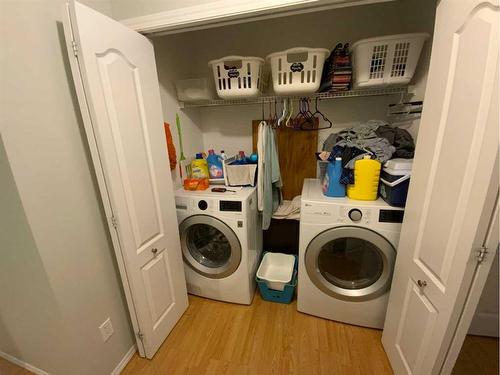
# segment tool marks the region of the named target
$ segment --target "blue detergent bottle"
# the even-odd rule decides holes
[[[223,172],[223,168],[222,161],[220,155],[216,155],[213,149],[211,149],[210,151],[209,149],[209,154],[207,157],[207,161],[208,165],[209,175],[211,179],[219,179],[224,177]]]
[[[323,185],[323,191],[324,195],[331,197],[345,197],[346,193],[346,186],[340,183],[340,179],[342,172],[342,160],[339,156],[334,160],[330,161],[327,167],[325,178]]]

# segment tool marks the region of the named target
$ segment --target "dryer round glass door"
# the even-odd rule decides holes
[[[389,241],[379,234],[366,228],[350,226],[331,228],[319,234],[312,240],[306,250],[305,257],[305,264],[308,275],[312,282],[321,290],[329,295],[340,299],[354,301],[370,300],[379,296],[389,289],[393,271],[396,251]]]
[[[210,278],[222,278],[231,275],[238,267],[241,261],[242,252],[240,243],[236,235],[228,225],[221,221],[213,217],[205,215],[195,215],[184,220],[179,226],[182,250],[184,261],[193,269],[200,274]]]

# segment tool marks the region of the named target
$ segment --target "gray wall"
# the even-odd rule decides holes
[[[2,142],[0,138],[0,264],[0,333],[0,350],[18,359],[55,373],[67,373],[71,367],[69,361],[60,361],[59,358],[67,357],[70,353],[64,344],[65,334],[61,328],[63,319],[37,247],[26,218]],[[42,350],[50,343],[51,350]]]
[[[63,1],[4,1],[0,2],[0,104],[0,134],[3,141],[0,156],[0,351],[54,374],[109,374],[134,344],[125,303],[85,138],[64,48],[62,29]],[[97,328],[108,316],[112,319],[115,333],[105,344]],[[111,8],[101,1],[89,1],[104,13]]]
[[[174,82],[179,79],[206,77],[213,81],[213,76],[207,65],[208,61],[230,55],[255,56],[264,58],[270,53],[298,46],[332,48],[339,42],[354,42],[364,38],[402,33],[421,32],[433,33],[435,13],[435,0],[403,0],[362,6],[341,8],[325,11],[257,21],[153,38],[164,111],[165,120],[173,125],[176,111],[180,116],[183,127],[183,141],[186,157],[192,157],[195,153],[212,148],[219,150],[223,149],[230,155],[242,150],[249,154],[252,147],[252,134],[251,121],[261,118],[262,107],[258,105],[247,105],[235,107],[220,107],[196,108],[179,110],[175,91]],[[319,107],[333,122],[335,128],[319,132],[319,148],[330,133],[372,119],[386,120],[387,105],[400,101],[400,95],[342,99],[320,102]],[[412,83],[415,87],[415,100],[424,98],[432,41],[431,37],[425,45]],[[415,138],[418,132],[418,120],[407,127]],[[173,131],[173,137],[178,146],[177,132]],[[180,179],[174,175],[174,180],[180,185]],[[265,110],[266,116],[270,109],[266,106]]]

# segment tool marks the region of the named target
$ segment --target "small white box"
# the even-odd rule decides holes
[[[258,269],[257,273],[257,277],[265,282],[268,288],[279,291],[283,291],[286,285],[292,280],[295,261],[295,256],[281,253],[271,253],[267,252],[264,256]]]
[[[206,100],[212,99],[212,94],[208,79],[206,78],[197,78],[195,79],[191,79],[179,80],[175,82],[178,100],[184,102]]]

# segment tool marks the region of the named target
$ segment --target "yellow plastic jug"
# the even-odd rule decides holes
[[[196,154],[196,158],[191,162],[191,177],[194,178],[198,179],[209,178],[209,174],[207,161],[204,159],[201,153],[197,153],[199,154]]]
[[[376,160],[370,159],[370,156],[366,156],[362,159],[355,161],[354,166],[354,185],[347,185],[347,195],[350,199],[359,200],[377,200],[379,179],[381,167],[381,163]]]

